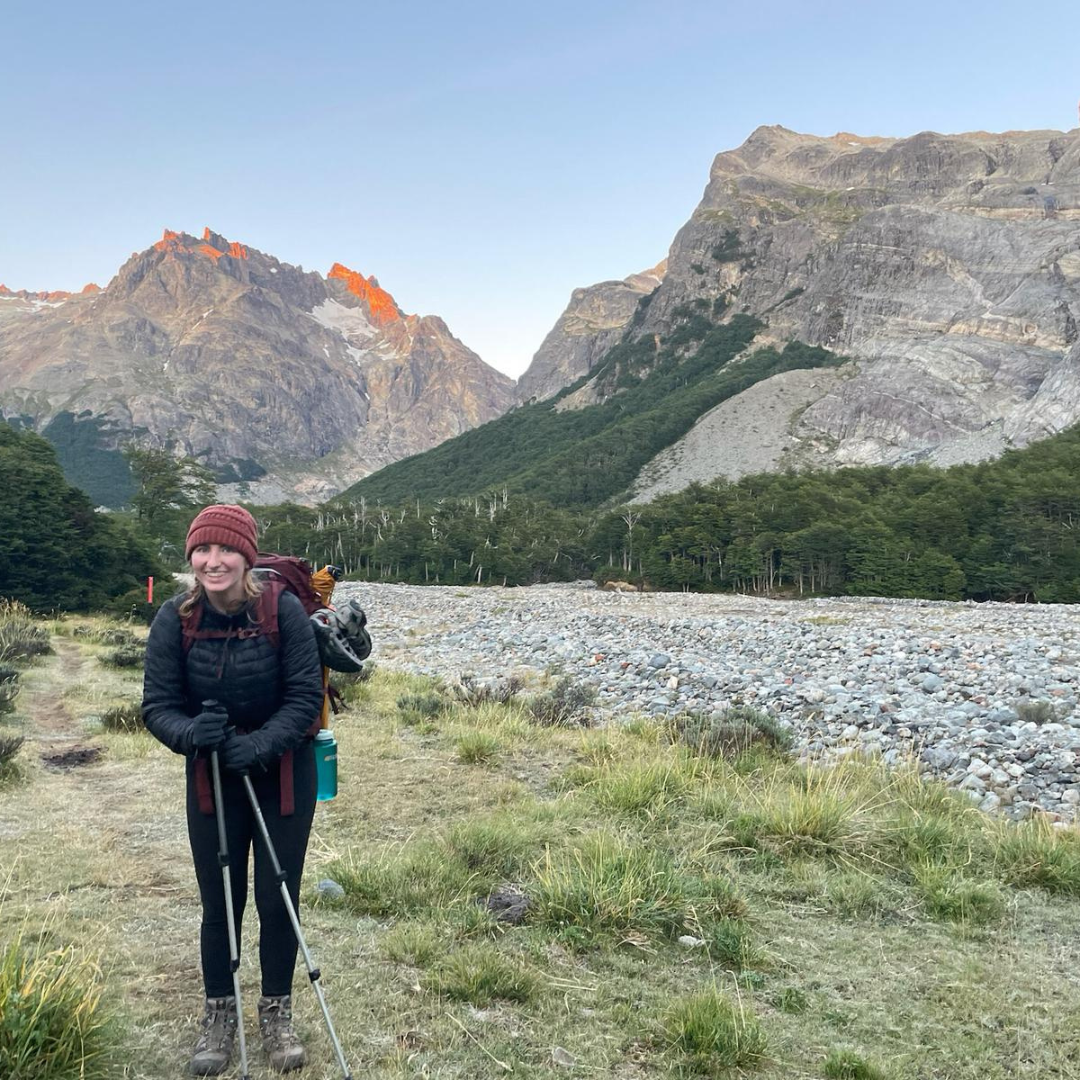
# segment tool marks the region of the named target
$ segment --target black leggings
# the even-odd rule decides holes
[[[240,777],[221,770],[233,899],[239,947],[240,929],[247,896],[249,851],[254,844],[254,889],[260,929],[259,946],[263,996],[290,994],[298,944],[268,854]],[[200,943],[206,997],[222,997],[233,993],[222,870],[219,863],[216,816],[200,812],[192,771],[189,765],[187,780],[187,815],[189,838],[203,909]],[[278,765],[252,776],[252,782],[273,844],[285,875],[287,888],[297,910],[302,872],[316,801],[317,781],[313,746],[307,742],[294,751],[293,775],[295,810],[291,816],[281,816]]]

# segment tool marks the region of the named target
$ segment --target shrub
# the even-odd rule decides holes
[[[89,637],[97,644],[125,647],[137,647],[139,642],[135,635],[129,630],[121,627],[106,627],[89,630]]]
[[[504,679],[482,680],[472,674],[464,674],[456,685],[452,688],[455,696],[460,703],[472,709],[490,703],[505,705],[511,702],[522,689],[524,685],[523,680],[516,675]]]
[[[767,1038],[755,1017],[739,1002],[733,1002],[713,987],[677,1001],[668,1011],[663,1020],[662,1031],[667,1050],[684,1061],[694,1071],[712,1073],[719,1069],[738,1068],[758,1065],[764,1060],[767,1048]]]
[[[836,1047],[831,1049],[824,1063],[824,1074],[831,1080],[884,1080],[884,1073],[853,1049],[845,1047]]]
[[[110,1055],[113,1044],[113,1025],[102,1003],[101,973],[91,961],[79,958],[70,948],[49,950],[17,938],[0,951],[0,1076],[29,1080],[96,1080],[112,1073]]]
[[[153,621],[161,605],[161,600],[151,604],[146,602],[146,589],[142,587],[137,587],[110,601],[105,609],[106,613],[115,618],[134,623],[149,626]],[[158,596],[163,596],[159,588],[157,592]]]
[[[131,644],[133,645],[123,645],[102,655],[100,659],[102,663],[110,667],[124,669],[142,667],[145,661],[145,650],[142,646]]]
[[[511,1001],[526,1002],[535,994],[538,985],[536,977],[520,960],[506,956],[490,943],[467,944],[449,955],[424,977],[423,985],[454,1000],[466,1001],[476,1005],[485,1005],[497,998]]]
[[[792,743],[791,733],[785,729],[769,713],[747,706],[735,706],[724,710],[718,714],[707,714],[692,712],[676,715],[670,722],[670,734],[673,740],[704,756],[715,757],[739,756],[754,747],[784,753],[790,750]]]
[[[591,708],[595,703],[597,694],[594,688],[567,675],[562,677],[548,690],[532,696],[526,702],[527,710],[534,721],[542,726],[559,727],[588,726],[591,721]]]
[[[1015,703],[1015,710],[1022,722],[1040,725],[1055,721],[1058,717],[1058,712],[1054,703],[1048,700],[1022,700]]]
[[[105,730],[124,733],[133,733],[146,729],[143,720],[141,704],[136,701],[112,706],[101,715],[101,724]]]
[[[466,764],[490,764],[496,761],[501,750],[501,744],[495,736],[486,731],[467,731],[456,739],[456,748],[459,761]]]
[[[403,722],[411,726],[419,725],[432,721],[447,711],[450,707],[451,703],[439,693],[433,692],[416,692],[404,694],[399,696],[396,703]]]
[[[0,662],[22,661],[51,652],[49,633],[45,628],[35,625],[30,609],[18,601],[0,598]]]

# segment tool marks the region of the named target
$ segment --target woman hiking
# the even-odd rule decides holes
[[[291,989],[298,944],[268,854],[256,839],[256,822],[241,777],[249,774],[295,906],[316,802],[316,766],[308,732],[323,703],[320,659],[314,632],[300,601],[290,592],[264,588],[251,573],[257,554],[257,522],[239,505],[212,505],[202,510],[191,523],[184,548],[195,578],[189,591],[164,603],[151,626],[146,651],[143,714],[147,729],[171,750],[186,756],[186,803],[189,840],[202,904],[200,946],[206,1001],[201,1030],[189,1065],[194,1075],[216,1076],[228,1068],[238,1023],[216,815],[207,760],[216,751],[222,772],[222,804],[229,857],[237,946],[246,898],[248,854],[254,845],[254,893],[258,913],[262,997],[258,1004],[260,1033],[272,1068],[284,1072],[303,1066],[306,1054],[291,1024]]]

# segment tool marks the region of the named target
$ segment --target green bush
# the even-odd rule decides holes
[[[591,708],[595,704],[597,693],[594,688],[567,675],[559,678],[549,690],[536,694],[526,700],[526,707],[533,721],[543,726],[560,727],[589,726],[591,719]]]
[[[415,726],[431,722],[449,710],[451,702],[438,692],[414,692],[399,696],[396,703],[403,722],[411,726]]]
[[[711,757],[732,757],[740,755],[753,748],[760,748],[781,753],[789,752],[792,744],[791,732],[782,727],[776,719],[766,712],[747,706],[735,706],[713,714],[691,712],[675,715],[670,722],[670,733],[673,741],[683,744],[696,753]]]
[[[145,647],[138,645],[133,644],[129,645],[123,645],[116,649],[104,654],[100,658],[101,662],[108,666],[122,669],[142,667],[145,661]]]
[[[105,613],[119,620],[125,621],[147,626],[151,624],[164,599],[169,599],[159,590],[157,594],[160,599],[156,599],[154,603],[146,603],[146,589],[138,586],[116,598],[105,607]]]

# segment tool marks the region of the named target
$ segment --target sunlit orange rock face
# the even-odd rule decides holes
[[[208,256],[216,262],[223,254],[238,259],[248,259],[248,251],[243,245],[236,241],[231,242],[227,250],[223,251],[207,243],[193,247],[186,246],[183,242],[183,234],[165,228],[161,239],[152,246],[157,250],[174,254],[202,254]],[[208,226],[204,228],[203,241],[211,241],[214,237]]]
[[[95,293],[100,292],[101,288],[95,283],[88,283],[81,291],[81,295],[89,295]]]
[[[339,263],[335,263],[328,274],[328,278],[342,280],[350,292],[364,300],[368,305],[374,325],[384,327],[399,321],[401,317],[398,307],[392,296],[378,285],[374,277],[364,278],[362,274],[351,270]]]

